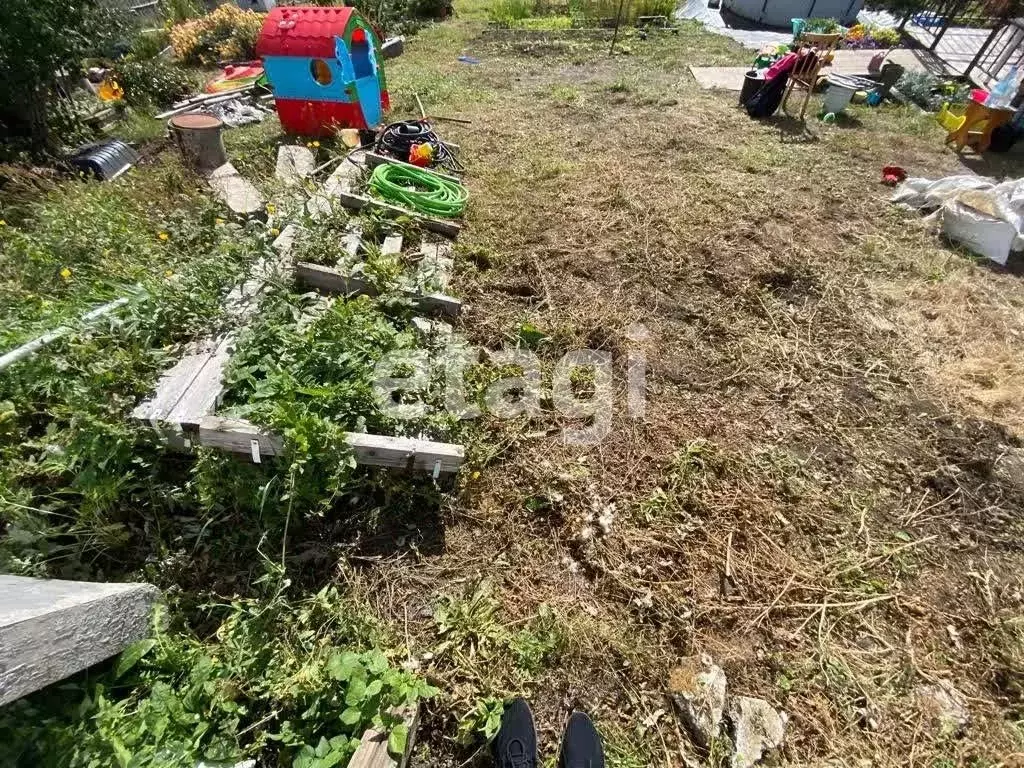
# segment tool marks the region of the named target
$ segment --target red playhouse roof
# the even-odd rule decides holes
[[[355,9],[350,7],[275,7],[269,13],[263,25],[256,51],[259,56],[289,56],[331,59],[335,54],[335,37],[342,37]]]

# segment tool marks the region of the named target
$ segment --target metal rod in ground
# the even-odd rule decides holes
[[[418,95],[418,93],[414,93],[415,98],[421,114],[421,118],[425,120],[427,117],[424,107]]]
[[[609,56],[613,55],[619,29],[623,7],[625,3],[625,0],[620,0],[618,7],[612,41],[609,51]]]
[[[0,371],[12,364],[32,355],[39,350],[56,340],[70,333],[74,330],[71,326],[62,326],[12,350],[0,357]],[[101,317],[112,312],[128,303],[130,298],[121,298],[90,311],[81,317],[81,322],[87,322]]]

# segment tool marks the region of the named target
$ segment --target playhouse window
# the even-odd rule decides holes
[[[350,48],[355,77],[356,79],[360,79],[374,75],[370,59],[370,46],[364,35],[361,39],[357,39],[354,35]]]
[[[322,86],[326,86],[331,84],[333,77],[331,70],[327,62],[321,59],[313,59],[310,63],[310,71],[313,79]]]

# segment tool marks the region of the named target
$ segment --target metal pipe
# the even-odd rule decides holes
[[[0,372],[12,364],[32,355],[37,351],[69,333],[74,329],[70,326],[61,326],[0,356]],[[121,298],[99,307],[87,313],[81,317],[81,322],[88,322],[110,313],[129,303],[130,298]]]

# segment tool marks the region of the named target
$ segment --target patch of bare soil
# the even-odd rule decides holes
[[[473,41],[479,67],[441,70],[486,99],[437,105],[474,121],[451,134],[464,148],[473,205],[462,241],[457,289],[468,307],[460,327],[472,342],[494,350],[514,340],[525,322],[548,335],[538,350],[548,368],[568,350],[585,347],[613,353],[617,403],[609,435],[595,447],[565,446],[560,433],[567,420],[549,411],[526,421],[480,420],[463,489],[445,513],[445,544],[441,554],[380,564],[360,576],[382,615],[406,627],[413,649],[437,644],[436,600],[489,581],[506,624],[518,627],[546,605],[554,611],[563,635],[560,654],[524,678],[501,660],[430,658],[423,664],[447,694],[426,719],[424,765],[458,765],[474,754],[452,742],[459,720],[479,698],[525,692],[532,698],[550,755],[568,707],[579,703],[596,714],[617,765],[675,765],[706,759],[678,729],[665,696],[670,673],[683,656],[708,652],[726,671],[731,692],[765,698],[791,715],[784,756],[794,764],[891,765],[1020,764],[1024,630],[1024,486],[1019,475],[1024,285],[1016,274],[971,261],[888,204],[879,168],[894,159],[921,175],[953,173],[959,162],[942,150],[939,130],[900,110],[860,111],[854,127],[809,126],[796,132],[748,120],[732,96],[697,91],[683,66],[695,53],[676,51],[670,38],[609,61],[593,46],[568,61],[556,50],[524,50],[489,36]],[[914,690],[947,680],[966,696],[971,722],[956,733],[935,723]],[[627,354],[646,355],[647,405],[640,418],[626,410]],[[613,508],[610,526],[594,521]]]

